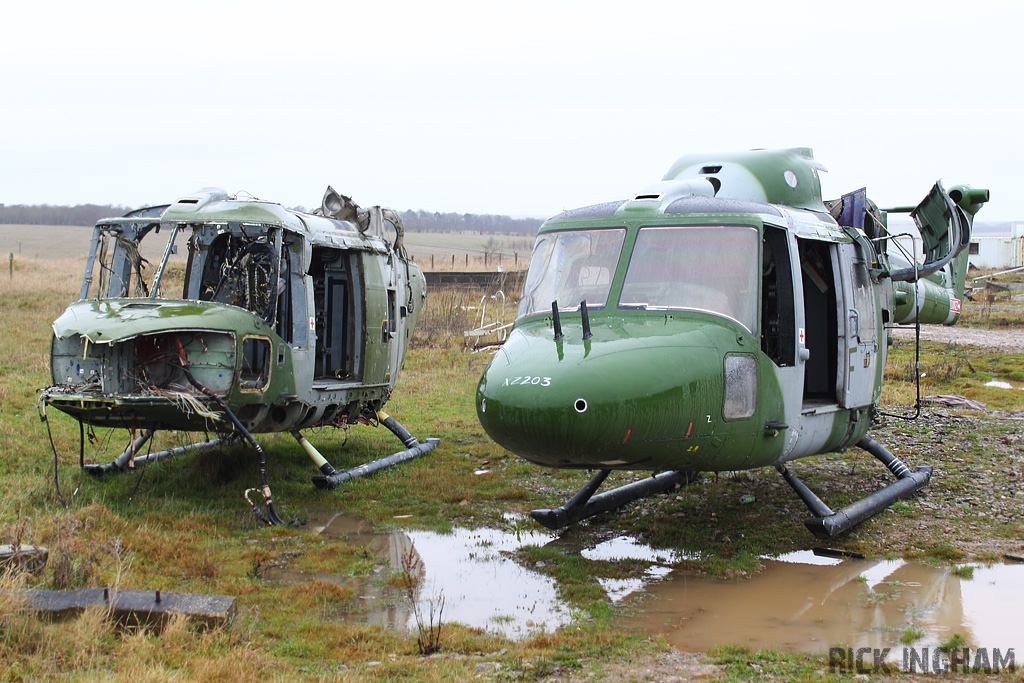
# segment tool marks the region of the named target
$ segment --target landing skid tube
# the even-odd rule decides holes
[[[805,525],[814,536],[823,540],[828,540],[848,531],[861,522],[880,512],[899,499],[907,496],[928,484],[933,470],[932,466],[919,466],[912,473],[906,465],[879,443],[865,436],[857,445],[878,459],[897,477],[897,481],[877,490],[837,511],[831,509],[797,477],[789,472],[785,466],[777,464],[776,468],[816,517],[805,520]]]
[[[407,448],[389,456],[346,470],[336,470],[317,449],[296,430],[292,434],[323,474],[312,478],[314,485],[321,489],[333,489],[345,482],[355,478],[367,476],[406,461],[414,459],[434,449],[439,443],[439,438],[428,438],[422,444],[392,417],[381,411],[377,413],[379,421],[402,441]]]
[[[678,485],[684,485],[694,482],[698,473],[691,471],[669,471],[625,485],[595,496],[595,492],[611,471],[603,468],[564,505],[555,509],[536,509],[531,512],[531,517],[542,525],[552,530],[560,529],[592,516],[614,509],[633,501],[670,490]]]
[[[228,437],[222,438],[216,438],[211,440],[139,455],[145,445],[153,436],[154,431],[146,431],[141,435],[110,463],[98,464],[84,464],[83,469],[88,473],[97,477],[110,473],[122,472],[132,465],[143,464],[182,454],[194,450],[204,450],[224,445],[234,440]],[[133,459],[132,454],[136,454]]]

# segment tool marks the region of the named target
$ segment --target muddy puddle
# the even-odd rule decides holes
[[[763,560],[764,570],[746,580],[722,580],[699,576],[675,566],[694,555],[676,551],[656,550],[627,537],[617,537],[579,551],[587,560],[612,562],[629,559],[649,565],[639,578],[596,579],[619,610],[621,627],[663,634],[682,651],[699,651],[728,644],[806,652],[827,652],[830,647],[894,648],[890,657],[897,661],[904,647],[933,647],[959,634],[969,646],[1024,650],[1024,621],[1018,617],[1024,604],[1024,563],[974,567],[971,579],[957,574],[949,568],[899,560],[837,559],[803,551]],[[377,532],[364,520],[334,513],[309,521],[309,531],[333,537],[365,549],[378,565],[371,577],[308,576],[279,567],[268,573],[267,579],[295,583],[321,578],[353,587],[356,607],[339,611],[336,618],[403,629],[416,628],[410,600],[386,584],[387,576],[411,564],[418,580],[414,596],[423,616],[444,597],[443,622],[457,622],[515,638],[559,628],[571,621],[571,609],[558,598],[555,580],[536,567],[515,562],[513,553],[523,545],[565,544],[554,535],[536,530],[515,532],[490,529],[456,529],[450,534],[411,530]],[[920,637],[907,644],[900,639],[911,627],[920,631]]]
[[[388,585],[386,580],[392,573],[407,569],[416,577],[415,598],[424,620],[428,619],[431,607],[438,608],[443,597],[443,622],[457,622],[518,639],[538,630],[552,631],[570,621],[569,609],[557,598],[553,580],[536,571],[524,568],[511,559],[511,553],[525,544],[542,545],[551,540],[551,535],[528,531],[517,534],[491,529],[455,529],[450,535],[412,529],[377,533],[367,521],[347,515],[335,514],[308,521],[308,527],[312,532],[344,540],[353,545],[365,548],[380,566],[371,577],[311,576],[280,568],[268,572],[267,579],[295,583],[317,578],[330,580],[354,588],[358,608],[337,613],[338,618],[355,622],[379,624],[394,628],[413,629],[416,625],[411,603],[404,594]]]
[[[729,581],[694,576],[690,572],[674,571],[629,600],[630,614],[622,623],[645,630],[665,634],[676,647],[685,650],[701,650],[728,644],[806,652],[828,652],[830,647],[893,648],[889,658],[898,662],[904,648],[936,647],[958,633],[971,648],[1015,648],[1019,652],[1024,644],[1024,623],[1019,616],[1024,603],[1024,563],[973,567],[973,578],[961,578],[949,568],[899,560],[838,559],[818,556],[810,551],[801,551],[765,561],[763,571],[748,579]],[[912,628],[920,630],[919,639],[901,643],[901,636]]]

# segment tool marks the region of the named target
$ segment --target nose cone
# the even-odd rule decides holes
[[[477,413],[482,426],[495,441],[513,453],[540,464],[558,467],[628,467],[635,464],[653,467],[668,453],[677,454],[682,440],[706,435],[706,428],[721,411],[723,388],[721,356],[706,335],[697,328],[655,337],[597,331],[593,340],[582,340],[581,329],[566,327],[564,339],[554,340],[550,328],[515,330],[484,372],[476,394]]]

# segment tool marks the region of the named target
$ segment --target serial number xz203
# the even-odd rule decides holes
[[[521,386],[531,385],[540,386],[551,386],[551,377],[529,376],[520,376],[513,379],[506,378],[504,384],[506,386],[520,385]]]

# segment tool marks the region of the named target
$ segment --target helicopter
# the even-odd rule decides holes
[[[880,210],[861,189],[828,202],[822,200],[818,163],[809,147],[680,157],[659,182],[626,199],[565,211],[540,226],[512,330],[483,372],[475,396],[478,419],[491,438],[513,454],[545,467],[597,470],[591,479],[562,506],[530,513],[538,523],[555,530],[632,501],[693,482],[700,473],[775,467],[811,511],[805,525],[819,539],[833,538],[929,483],[932,467],[910,468],[867,433],[877,412],[892,325],[956,322],[960,315],[973,217],[989,198],[989,191],[960,184],[947,191],[938,181],[918,205]],[[835,511],[786,467],[791,460],[846,450],[854,444],[879,459],[897,480]],[[653,476],[595,495],[611,470],[650,471]],[[891,213],[909,213],[921,237],[888,230]]]
[[[95,225],[79,296],[53,324],[51,351],[52,385],[41,391],[40,416],[50,429],[46,411],[49,405],[78,420],[81,470],[99,476],[198,449],[206,449],[244,440],[259,456],[260,487],[246,490],[245,499],[263,522],[280,524],[268,482],[266,454],[252,434],[286,431],[293,435],[320,471],[312,483],[324,490],[420,456],[435,448],[439,439],[418,440],[382,408],[391,395],[426,296],[425,276],[405,251],[403,222],[396,212],[376,206],[364,209],[329,186],[318,209],[309,213],[215,188],[204,188],[171,204],[138,209],[122,217],[101,219]],[[403,442],[404,450],[349,470],[337,470],[299,431],[311,427],[347,428],[358,423],[384,426]],[[84,463],[85,425],[129,430],[128,444],[111,463]],[[162,430],[215,433],[217,438],[152,452],[153,435]],[[155,267],[144,255],[162,229],[166,238]],[[188,252],[183,272],[171,260],[182,240]],[[62,502],[57,475],[57,449],[54,445],[54,478]]]

